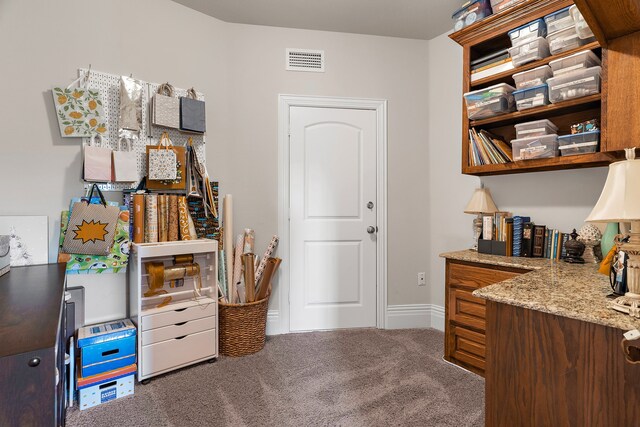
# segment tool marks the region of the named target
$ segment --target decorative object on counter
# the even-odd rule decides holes
[[[174,95],[174,87],[167,82],[158,86],[157,92],[154,96],[151,102],[151,121],[153,125],[166,127],[176,129],[180,129],[180,102]]]
[[[97,134],[100,143],[97,142],[96,135],[92,134],[88,144],[83,144],[83,177],[84,181],[93,182],[110,182],[112,178],[112,149],[103,146],[104,141],[101,135]]]
[[[132,140],[128,138],[120,137],[118,143],[117,150],[112,151],[113,175],[112,180],[115,182],[137,182],[140,178],[137,172],[137,155],[132,149]],[[126,149],[123,150],[122,143],[126,141]]]
[[[471,198],[464,211],[465,213],[478,215],[473,221],[474,231],[474,245],[472,249],[477,251],[478,247],[478,240],[482,231],[483,221],[483,214],[493,214],[498,211],[498,210],[491,196],[489,189],[482,187],[475,190]]]
[[[10,268],[10,235],[0,235],[0,276],[1,276],[9,272]]]
[[[609,165],[609,171],[605,185],[597,203],[586,221],[591,222],[631,222],[631,231],[627,242],[620,236],[615,240],[619,250],[627,255],[626,266],[627,284],[628,290],[623,297],[618,298],[609,304],[611,308],[640,318],[640,183],[640,160],[635,160],[635,148],[625,148],[626,160]]]
[[[90,68],[85,73],[81,73],[81,76],[65,88],[55,87],[52,89],[52,93],[61,135],[63,137],[88,137],[92,135],[105,133],[107,129],[100,92],[98,89],[89,89],[88,86],[89,77],[91,72]]]
[[[65,236],[63,246],[64,252],[74,254],[108,255],[114,241],[115,231],[120,211],[118,207],[107,205],[102,193],[96,184],[94,184],[89,194],[88,198],[74,204],[69,223]],[[101,199],[101,204],[93,204],[89,202],[95,190]]]
[[[592,224],[584,224],[581,228],[578,234],[578,241],[585,245],[585,250],[583,256],[586,263],[599,263],[600,261],[598,254],[600,251],[600,243],[602,235],[599,229]]]
[[[10,215],[8,216],[0,216],[0,235],[9,235],[10,259],[10,265],[14,267],[36,264],[48,264],[48,244],[49,240],[48,227],[49,221],[47,216],[38,216]]]
[[[577,240],[578,234],[574,228],[570,235],[570,239],[566,243],[566,251],[567,255],[563,260],[568,263],[573,263],[584,264],[585,260],[581,257],[585,250],[585,244]]]
[[[187,97],[180,97],[180,130],[183,131],[203,134],[206,130],[205,102],[198,99],[197,93],[193,87],[187,91]]]
[[[624,251],[620,250],[615,253],[611,261],[609,276],[613,294],[616,296],[623,296],[628,291],[627,280],[628,256]]]
[[[120,80],[120,102],[118,122],[120,137],[134,138],[138,138],[140,130],[142,127],[142,100],[144,89],[142,82],[127,76],[122,76]]]
[[[601,239],[601,250],[603,257],[607,255],[615,245],[615,237],[620,233],[619,224],[618,222],[611,222],[607,224],[607,225]]]

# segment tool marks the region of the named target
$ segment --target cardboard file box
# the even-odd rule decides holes
[[[115,379],[109,379],[102,382],[79,389],[79,405],[81,410],[87,409],[115,399],[134,394],[134,373],[129,375]]]
[[[78,333],[78,346],[80,350],[80,372],[82,377],[92,376],[136,363],[136,329],[129,319],[119,321],[111,322],[81,328]]]

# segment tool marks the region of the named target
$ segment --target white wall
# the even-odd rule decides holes
[[[168,80],[177,87],[194,87],[208,95],[207,109],[209,152],[215,152],[217,141],[225,139],[228,132],[227,75],[227,24],[167,0],[109,1],[85,0],[36,1],[2,0],[0,4],[0,53],[5,102],[0,102],[0,160],[0,215],[48,215],[50,220],[50,262],[56,261],[60,211],[67,207],[70,199],[81,194],[83,189],[80,179],[80,138],[60,138],[50,89],[55,85],[66,85],[76,78],[78,68],[91,64],[94,69],[115,74],[129,74],[147,81],[159,82]]]
[[[429,197],[431,214],[429,251],[431,287],[430,304],[444,305],[444,260],[438,257],[443,252],[471,247],[473,239],[472,224],[473,216],[464,214],[463,210],[473,191],[482,182],[489,188],[498,207],[513,214],[530,216],[534,222],[566,231],[580,227],[599,197],[606,178],[607,168],[598,168],[484,177],[465,176],[460,173],[461,151],[462,67],[462,49],[445,34],[429,41],[429,166],[430,174]]]

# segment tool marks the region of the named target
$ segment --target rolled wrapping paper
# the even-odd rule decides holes
[[[252,229],[245,229],[244,232],[244,243],[243,254],[252,253],[253,255],[254,251],[255,235],[255,231]]]
[[[227,281],[229,300],[231,303],[235,298],[235,285],[233,281],[233,223],[233,218],[232,195],[229,194],[224,196],[223,203],[223,215],[224,237],[224,243],[223,247],[226,254],[226,265]]]
[[[233,282],[236,286],[241,283],[242,277],[242,254],[244,239],[244,235],[238,235],[236,241],[234,256],[234,261]]]
[[[145,197],[145,243],[154,243],[158,242],[158,199],[156,194],[147,194]]]
[[[269,245],[266,250],[260,263],[259,264],[255,274],[256,286],[261,278],[264,270],[266,266],[267,260],[271,257],[277,246],[279,240],[278,236],[274,235]]]
[[[133,243],[144,243],[145,239],[144,231],[145,215],[145,194],[132,194],[133,214]]]
[[[255,283],[254,266],[254,254],[252,253],[242,254],[242,261],[244,272],[245,293],[246,297],[246,303],[255,302],[255,285],[252,285]]]
[[[167,204],[167,195],[158,195],[158,242],[164,242],[168,241],[168,220],[167,213],[168,215]]]
[[[191,235],[189,229],[189,220],[190,216],[187,205],[186,197],[181,195],[178,199],[178,208],[179,230],[180,240],[191,240]]]
[[[236,286],[237,294],[237,298],[236,303],[241,304],[248,302],[246,299],[245,287],[243,283],[237,283]]]
[[[168,237],[168,241],[178,241],[179,239],[178,200],[178,195],[170,195],[168,204],[169,212]]]
[[[282,260],[279,258],[269,258],[265,264],[264,274],[263,274],[258,287],[258,292],[256,298],[257,302],[265,298],[270,295],[271,287],[271,281],[280,264]]]
[[[222,290],[222,294],[224,299],[223,302],[227,302],[229,300],[228,295],[226,277],[225,254],[225,250],[221,250],[217,253],[219,253],[219,257],[218,261],[219,265],[218,274],[218,280],[220,284]]]
[[[197,234],[193,220],[192,216],[188,213],[187,215],[188,219],[189,235],[190,234],[192,240],[194,240],[198,239]]]

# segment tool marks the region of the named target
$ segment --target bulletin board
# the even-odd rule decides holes
[[[135,77],[143,86],[142,109],[142,128],[138,139],[132,142],[132,150],[137,154],[137,164],[138,180],[134,183],[99,183],[98,187],[103,191],[119,191],[136,188],[141,179],[146,175],[146,145],[156,145],[162,133],[167,131],[174,146],[185,146],[190,136],[199,159],[204,163],[206,158],[205,153],[205,136],[201,134],[184,133],[178,130],[158,126],[150,125],[149,120],[149,106],[151,99],[157,90],[159,83],[145,82]],[[120,96],[120,81],[121,75],[116,75],[90,69],[88,87],[99,90],[103,104],[103,110],[106,117],[107,131],[102,136],[102,145],[116,151],[119,139],[118,135],[119,129],[118,123]],[[186,96],[188,89],[174,88],[174,97]],[[78,71],[78,77],[88,74],[89,70],[81,67]],[[204,101],[204,94],[197,92],[198,99]],[[85,182],[85,189],[89,189],[94,183]],[[83,138],[83,144],[89,144],[89,138]]]

